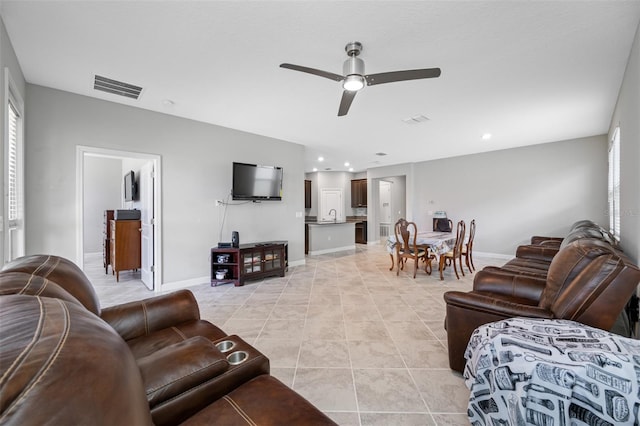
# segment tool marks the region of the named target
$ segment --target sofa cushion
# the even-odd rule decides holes
[[[540,306],[545,309],[549,309],[555,301],[558,294],[562,292],[565,286],[567,286],[595,259],[601,256],[610,256],[613,252],[611,246],[601,240],[585,238],[573,242],[558,252],[550,265],[547,275],[547,283],[540,299]]]
[[[276,378],[268,375],[261,375],[251,380],[222,398],[211,404],[187,420],[181,425],[196,426],[207,424],[234,425],[312,425],[317,426],[337,424],[301,396],[294,392]]]
[[[85,425],[97,424],[126,425],[151,425],[151,419],[140,372],[124,341],[102,320],[77,304],[58,299],[24,295],[5,295],[0,298],[0,375],[0,423],[21,425],[32,424]]]
[[[21,294],[55,298],[83,306],[79,301],[60,286],[46,278],[22,272],[2,272],[0,275],[0,295]]]
[[[49,255],[31,255],[16,259],[6,264],[2,269],[3,272],[22,272],[46,278],[56,283],[79,301],[87,309],[97,315],[100,315],[100,309],[99,300],[92,285],[82,270],[72,262],[61,257]]]

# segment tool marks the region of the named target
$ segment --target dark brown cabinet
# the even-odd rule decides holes
[[[141,268],[141,220],[110,220],[110,239],[109,243],[110,247],[110,260],[112,268],[112,273],[116,274],[116,280],[119,281],[119,272],[123,270],[136,270]]]
[[[283,241],[262,243],[241,244],[239,248],[211,248],[211,285],[232,283],[236,286],[243,286],[245,280],[250,280],[273,276],[284,277],[288,264],[288,243]]]
[[[311,180],[306,180],[304,181],[305,195],[305,208],[307,208],[307,209],[312,207],[311,202],[312,204],[311,197]]]
[[[351,181],[351,207],[354,208],[367,207],[367,179],[356,179]]]
[[[356,243],[365,244],[367,243],[367,221],[364,221],[360,222],[356,222],[355,225],[355,241]]]
[[[108,274],[108,268],[111,264],[111,252],[110,248],[111,228],[111,222],[114,218],[114,210],[104,210],[103,227],[103,263],[105,270],[105,274]]]

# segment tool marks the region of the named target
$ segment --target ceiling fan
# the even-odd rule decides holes
[[[325,71],[293,64],[285,63],[280,64],[280,67],[307,73],[330,79],[336,81],[341,81],[344,89],[338,112],[338,116],[342,116],[346,115],[357,92],[365,87],[365,81],[367,86],[400,81],[429,78],[438,78],[442,71],[438,68],[419,69],[389,72],[365,75],[364,61],[357,57],[362,51],[364,46],[358,41],[349,43],[344,47],[349,57],[343,64],[343,75],[333,73]]]

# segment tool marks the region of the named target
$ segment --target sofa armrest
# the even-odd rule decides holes
[[[546,285],[546,280],[527,275],[513,274],[496,270],[483,270],[477,272],[473,284],[473,291],[476,292],[488,293],[496,295],[502,295],[516,299],[524,299],[529,302],[526,304],[537,304]]]
[[[553,314],[549,310],[541,308],[536,305],[529,305],[504,299],[496,299],[493,295],[473,292],[469,292],[449,291],[444,294],[444,298],[447,305],[455,306],[459,308],[495,315],[507,318],[522,316],[540,318],[552,318]]]
[[[189,321],[201,319],[197,302],[190,290],[180,290],[169,294],[157,296],[143,300],[123,304],[103,309],[101,315],[102,319],[112,326],[125,341],[149,334],[156,331]]]
[[[198,336],[164,348],[150,355],[137,360],[143,379],[150,407],[170,399],[200,385],[205,382],[225,372],[230,366],[224,354],[217,349],[209,339]]]
[[[564,238],[563,237],[559,237],[537,236],[532,236],[531,239],[531,243],[532,245],[543,244],[553,244],[559,246],[562,242]]]
[[[445,325],[447,333],[447,343],[450,369],[462,373],[466,363],[464,355],[470,338],[474,330],[481,325],[509,318],[520,316],[539,318],[552,318],[552,313],[537,306],[533,306],[502,299],[498,299],[493,295],[472,292],[468,293],[456,291],[451,291],[444,294],[446,305],[446,316]]]
[[[551,262],[553,258],[559,251],[559,246],[550,245],[544,243],[536,245],[522,245],[517,247],[516,253],[516,257],[519,258],[537,260]]]

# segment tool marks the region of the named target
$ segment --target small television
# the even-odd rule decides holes
[[[124,177],[124,201],[133,201],[137,199],[137,185],[134,171],[129,171],[131,172],[126,173]]]
[[[255,201],[264,200],[282,200],[282,194],[283,169],[279,167],[241,163],[233,162],[232,200],[251,200]]]

